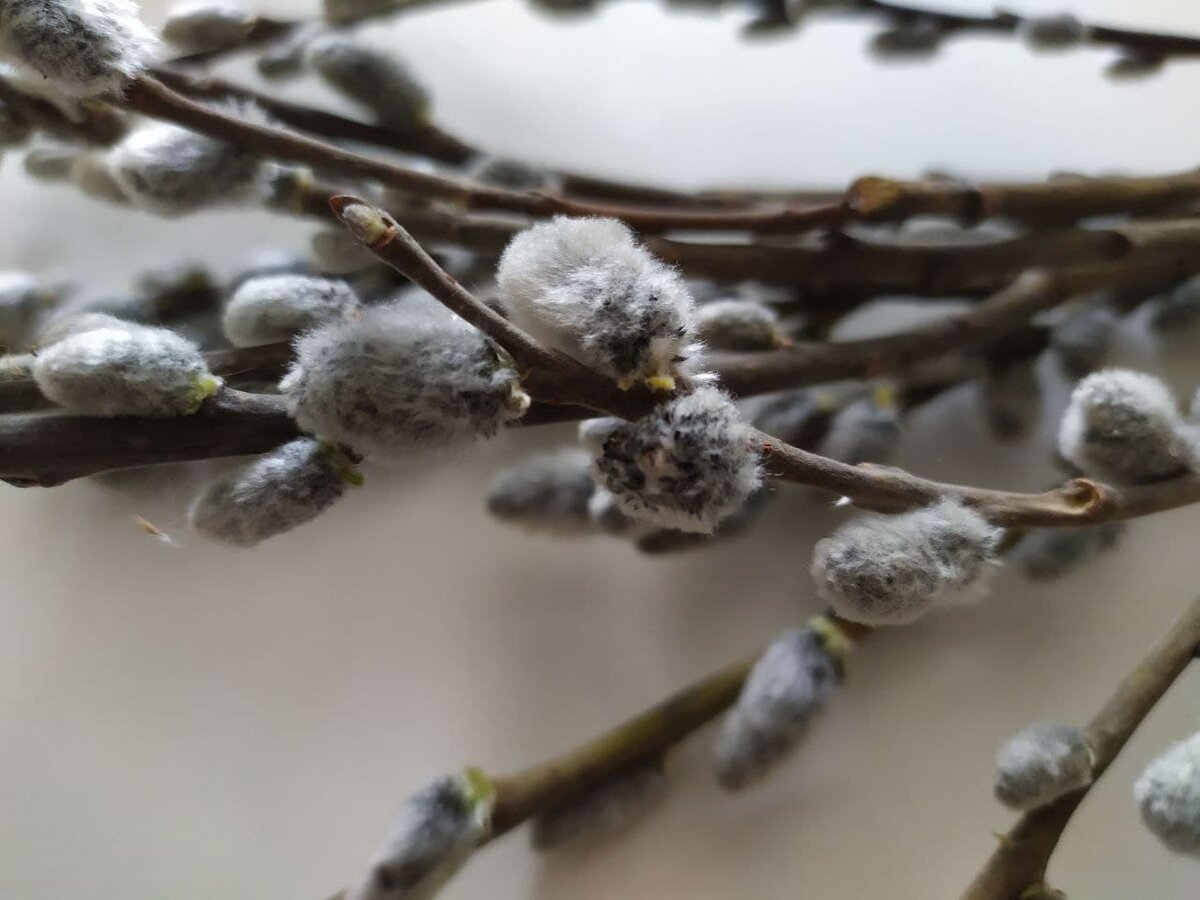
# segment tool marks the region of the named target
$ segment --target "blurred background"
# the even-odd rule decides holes
[[[651,560],[615,539],[556,541],[525,535],[488,517],[481,498],[493,472],[531,450],[571,441],[571,428],[535,428],[465,452],[437,467],[380,474],[315,523],[246,553],[203,544],[183,527],[197,470],[0,494],[0,897],[40,900],[87,896],[107,900],[322,900],[354,875],[377,844],[399,799],[432,777],[471,762],[503,774],[565,749],[757,646],[818,610],[806,571],[813,542],[845,518],[825,500],[788,486],[751,535],[704,552]],[[1200,64],[1181,62],[1144,81],[1108,81],[1101,51],[1035,57],[1013,40],[954,39],[929,63],[881,65],[864,53],[870,25],[821,18],[778,40],[740,39],[741,14],[668,13],[654,3],[612,2],[590,18],[546,17],[513,0],[484,0],[413,13],[370,31],[405,57],[433,91],[440,123],[491,151],[565,168],[671,185],[839,186],[861,173],[913,176],[934,167],[969,176],[1041,178],[1055,170],[1153,172],[1195,167]],[[1199,509],[1139,521],[1118,550],[1067,581],[1039,586],[1004,571],[987,602],[872,639],[852,661],[848,680],[798,755],[764,785],[736,796],[720,792],[708,772],[709,730],[677,754],[670,799],[636,827],[604,841],[535,857],[520,834],[486,849],[446,891],[446,898],[854,898],[860,900],[957,897],[1012,819],[991,799],[992,755],[1001,741],[1034,719],[1085,721],[1200,586]],[[262,214],[211,214],[168,222],[87,202],[69,189],[29,184],[13,155],[0,168],[0,266],[68,276],[98,289],[119,288],[145,267],[190,257],[232,273],[259,248],[304,249],[311,226]],[[1077,898],[1195,898],[1200,868],[1163,851],[1137,819],[1131,781],[1166,744],[1200,728],[1200,672],[1190,672],[1162,703],[1072,823],[1051,870],[1051,881]],[[1066,393],[1047,366],[1047,429],[1029,445],[1004,449],[985,435],[972,386],[956,390],[911,420],[898,464],[941,478],[1030,491],[1050,480],[1049,438]],[[1096,22],[1200,32],[1200,12],[1185,0],[1077,0],[1071,11]],[[1158,348],[1135,319],[1121,336],[1120,360],[1159,368]],[[1174,385],[1190,393],[1200,373],[1185,345],[1171,354]],[[315,3],[260,0],[260,10],[292,17],[314,12]],[[152,520],[176,539],[172,547],[138,530],[135,515]],[[143,0],[147,20],[159,22],[166,3]],[[1059,13],[1058,5],[1023,4],[1021,11]]]

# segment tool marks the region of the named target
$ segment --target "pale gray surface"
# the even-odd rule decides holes
[[[758,644],[817,608],[805,572],[811,545],[843,517],[792,488],[751,539],[686,559],[644,560],[616,542],[562,543],[530,538],[487,519],[480,494],[494,466],[567,435],[541,429],[477,449],[441,469],[381,477],[318,522],[247,554],[207,546],[183,531],[184,510],[195,482],[169,473],[133,494],[86,482],[51,491],[0,490],[0,897],[16,900],[217,900],[323,900],[370,855],[401,795],[449,768],[475,761],[501,773],[563,749]],[[710,732],[680,755],[669,801],[634,831],[592,848],[535,859],[519,835],[484,852],[446,894],[451,898],[853,898],[859,900],[955,897],[1011,819],[991,798],[992,754],[1005,738],[1032,720],[1086,718],[1200,584],[1193,510],[1136,524],[1121,551],[1065,585],[1031,586],[1006,572],[985,604],[886,635],[865,648],[799,757],[759,790],[723,797],[706,771]],[[973,40],[954,43],[934,65],[877,69],[861,55],[861,27],[818,24],[795,38],[746,48],[733,37],[735,18],[665,17],[646,3],[619,7],[590,22],[545,22],[510,4],[493,3],[406,19],[393,39],[434,87],[445,123],[498,149],[578,167],[690,184],[709,182],[837,183],[864,171],[907,175],[936,164],[978,173],[1036,174],[1057,168],[1158,170],[1195,165],[1200,65],[1181,65],[1142,85],[1114,85],[1098,77],[1102,54],[1032,60],[1016,46]],[[8,158],[0,182],[2,263],[77,274],[110,284],[187,248],[231,268],[257,243],[297,245],[309,228],[262,217],[208,216],[169,224],[81,203],[65,190],[30,191]],[[1200,868],[1168,855],[1139,824],[1129,785],[1151,756],[1197,727],[1198,672],[1171,693],[1081,812],[1054,864],[1054,880],[1079,898],[1195,898]],[[922,473],[1004,487],[1039,488],[1049,476],[1043,449],[998,450],[982,433],[967,390],[914,422],[901,462]],[[1200,30],[1192,3],[1091,1],[1076,10],[1101,18]],[[166,547],[134,527],[136,513],[175,533],[183,548]],[[1190,391],[1196,369],[1176,383]]]

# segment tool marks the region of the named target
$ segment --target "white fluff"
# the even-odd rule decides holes
[[[138,207],[163,216],[179,216],[214,207],[242,203],[254,194],[262,168],[262,158],[250,151],[171,124],[151,123],[136,129],[109,152],[108,163],[113,177],[127,197]]]
[[[741,789],[757,781],[794,748],[814,715],[820,711],[840,678],[840,664],[830,652],[822,636],[810,628],[792,628],[778,636],[754,666],[734,706],[725,717],[714,751],[715,773],[720,784],[727,789]]]
[[[980,589],[992,567],[1003,532],[971,510],[951,500],[943,500],[931,506],[897,516],[873,515],[849,522],[816,545],[811,572],[817,592],[842,618],[874,626],[908,624],[939,607],[970,599],[971,593]]]
[[[512,321],[537,339],[613,377],[631,383],[640,377],[672,377],[693,353],[693,300],[682,279],[638,244],[629,228],[615,219],[555,217],[551,222],[539,223],[515,236],[504,251],[496,273],[502,299]]]
[[[1086,377],[1076,386],[1060,425],[1058,440],[1061,455],[1087,474],[1122,483],[1141,483],[1179,475],[1193,466],[1194,456],[1175,398],[1164,383],[1149,374],[1117,369],[1107,369]]]
[[[223,0],[197,0],[176,5],[170,9],[162,27],[162,38],[178,47],[190,52],[196,52],[236,47],[244,43],[254,27],[256,18],[252,12],[240,4]]]
[[[607,835],[629,826],[665,797],[667,783],[661,759],[656,760],[619,772],[590,787],[582,793],[538,815],[531,824],[531,840],[535,848],[545,851],[582,839]]]
[[[490,787],[481,773],[472,772],[465,775],[441,778],[408,799],[394,818],[388,836],[361,879],[346,892],[345,900],[426,900],[433,897],[465,863],[489,828],[492,796]]]
[[[144,327],[134,328],[102,328],[75,334],[58,341],[39,354],[33,367],[35,382],[48,399],[72,411],[94,416],[133,416],[166,417],[193,413],[220,385],[220,380],[210,373],[203,356],[195,345],[167,329]]]
[[[622,512],[639,521],[687,532],[712,533],[723,520],[740,510],[761,482],[760,458],[749,428],[740,418],[736,408],[725,394],[712,387],[702,387],[690,394],[673,397],[642,418],[630,423],[591,425],[583,440],[592,446],[596,481],[613,495]]]
[[[82,98],[121,93],[131,79],[145,70],[154,52],[156,39],[139,19],[137,4],[128,0],[0,0],[0,53],[11,56],[40,74],[64,94]]]
[[[296,343],[296,361],[281,385],[291,412],[301,427],[331,442],[347,444],[361,453],[400,460],[419,450],[494,436],[503,425],[521,416],[530,400],[520,389],[516,371],[498,357],[496,350],[478,331],[443,309],[407,304],[370,309],[346,321],[328,324],[302,336]]]
[[[351,466],[337,451],[310,438],[299,438],[259,457],[237,471],[214,482],[197,497],[188,513],[193,529],[209,538],[234,546],[249,548],[268,538],[284,533],[311,520],[334,504],[343,495],[347,482],[355,478]]]
[[[999,749],[996,759],[997,770],[994,791],[998,800],[1011,809],[1025,811],[1047,805],[1062,796],[1087,786],[1092,780],[1093,755],[1083,732],[1075,726],[1053,723],[1039,723],[1029,727],[1014,736]]]
[[[135,333],[146,327],[140,324],[128,321],[104,312],[70,312],[52,317],[38,332],[37,343],[43,349],[74,335],[104,329]]]
[[[327,323],[340,321],[359,306],[357,295],[345,282],[302,275],[284,274],[252,278],[243,281],[227,302],[223,314],[222,323],[225,334],[235,346],[248,347],[287,340],[307,329]]]
[[[1200,731],[1187,739],[1173,744],[1147,767],[1134,785],[1134,794],[1146,826],[1169,848],[1180,853],[1200,856]]]

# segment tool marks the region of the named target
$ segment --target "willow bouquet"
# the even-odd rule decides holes
[[[764,509],[792,485],[820,493],[857,513],[806,552],[811,590],[826,610],[764,639],[762,648],[571,751],[509,774],[477,768],[441,773],[403,802],[381,846],[338,896],[344,900],[433,897],[484,845],[527,823],[534,847],[547,851],[594,833],[624,828],[665,795],[676,747],[713,722],[712,776],[727,791],[752,789],[790,760],[874,634],[980,601],[1001,564],[1039,580],[1066,579],[1120,542],[1128,521],[1200,501],[1200,399],[1179,398],[1155,373],[1107,366],[1114,334],[1135,310],[1163,335],[1200,324],[1200,174],[1050,178],[1022,184],[861,177],[843,190],[683,192],[558,171],[491,155],[439,127],[431,93],[401,59],[362,38],[361,23],[404,14],[421,0],[326,0],[320,21],[276,21],[232,0],[180,4],[155,35],[129,0],[0,0],[0,141],[34,179],[67,183],[95,200],[171,218],[215,208],[264,209],[321,223],[309,246],[293,260],[256,266],[226,282],[184,265],[146,275],[126,298],[100,301],[27,272],[0,277],[0,476],[13,487],[49,487],[108,471],[228,457],[246,458],[195,496],[187,516],[202,537],[246,549],[296,528],[322,529],[321,513],[372,487],[372,471],[527,427],[577,421],[578,439],[497,474],[482,507],[532,536],[618,539],[644,555],[696,552],[754,530]],[[1046,868],[1077,807],[1200,647],[1200,601],[1195,602],[1087,723],[1034,722],[997,750],[995,797],[1022,815],[961,896],[975,900],[1054,898]],[[831,13],[877,21],[871,53],[923,58],[965,33],[1005,35],[1043,51],[1106,47],[1113,77],[1141,77],[1200,53],[1200,38],[1108,27],[1066,16],[968,15],[872,0],[760,2],[746,6],[748,34],[814,26]],[[975,382],[981,415],[998,442],[1029,442],[1042,413],[1037,361],[1047,355],[1075,385],[1056,437],[1057,484],[1007,491],[939,481],[889,466],[913,411],[957,385]],[[1200,735],[1181,735],[1135,782],[1130,808],[1171,852],[1200,852]],[[899,294],[948,305],[921,325],[858,341],[835,337],[838,322],[870,301]],[[358,113],[339,115],[222,79],[213,69],[232,55],[250,56],[268,83],[319,78]],[[551,12],[587,13],[593,0],[539,0]]]

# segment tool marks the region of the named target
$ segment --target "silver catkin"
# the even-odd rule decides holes
[[[358,297],[350,286],[341,281],[303,275],[283,274],[248,279],[242,282],[226,303],[222,317],[223,330],[234,346],[247,347],[288,340],[303,331],[326,323],[340,321],[359,307]]]
[[[1134,785],[1134,793],[1144,823],[1168,848],[1176,852],[1195,856],[1200,855],[1200,732],[1185,740],[1173,744],[1147,767]]]
[[[559,451],[535,455],[500,473],[494,478],[487,491],[486,501],[489,512],[500,520],[521,526],[531,531],[560,535],[577,534],[592,531],[595,527],[590,515],[589,503],[596,488],[590,471],[591,457],[584,448],[569,448]]]
[[[1092,752],[1082,731],[1078,727],[1056,723],[1039,723],[1026,728],[1006,742],[997,753],[994,794],[1007,807],[1021,811],[1031,810],[1050,803],[1067,793],[1086,787],[1092,780]]]

